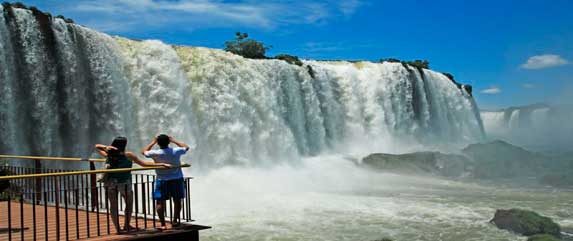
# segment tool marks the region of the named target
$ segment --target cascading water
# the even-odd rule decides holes
[[[135,41],[106,35],[35,11],[6,7],[0,26],[2,50],[0,58],[3,67],[1,83],[3,89],[0,127],[7,138],[2,138],[1,153],[86,156],[90,154],[93,143],[107,142],[115,135],[129,136],[133,148],[140,147],[156,134],[166,132],[195,145],[194,159],[199,166],[252,165],[268,165],[280,160],[294,160],[298,157],[333,151],[343,153],[357,146],[375,151],[388,150],[402,142],[426,144],[435,143],[473,142],[482,138],[481,119],[475,116],[476,107],[470,94],[439,73],[391,63],[305,61],[301,67],[278,60],[252,60],[214,49],[169,46],[159,41]]]
[[[573,116],[573,109],[569,106],[550,106],[542,104],[538,104],[529,106],[513,107],[496,111],[482,111],[481,115],[487,134],[490,139],[502,139],[520,145],[535,149],[541,151],[567,151],[571,150],[570,144],[573,136],[573,126],[570,121]]]
[[[571,192],[541,192],[513,190],[502,187],[487,187],[432,178],[379,173],[357,167],[348,157],[357,158],[368,152],[400,152],[411,149],[456,146],[482,140],[484,133],[478,110],[471,95],[442,74],[393,63],[303,61],[303,66],[292,65],[280,60],[251,60],[219,50],[167,45],[159,41],[136,41],[104,34],[38,12],[2,5],[0,23],[0,153],[41,155],[86,156],[93,152],[93,143],[109,143],[115,135],[125,135],[130,139],[129,148],[137,150],[158,133],[168,133],[192,145],[193,171],[209,168],[209,172],[198,172],[199,178],[193,180],[193,215],[204,224],[215,226],[202,237],[212,240],[376,240],[388,235],[395,240],[523,240],[517,236],[487,224],[496,208],[522,207],[542,211],[563,225],[573,225],[571,213]],[[544,115],[542,111],[533,114]]]

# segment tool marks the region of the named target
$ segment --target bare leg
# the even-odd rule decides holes
[[[127,191],[123,196],[124,199],[126,204],[124,213],[125,215],[125,219],[124,230],[129,231],[133,228],[130,226],[130,222],[132,213],[133,205],[133,192],[131,191]]]
[[[120,229],[118,211],[118,193],[117,186],[114,186],[108,189],[108,197],[110,204],[109,206],[112,222],[115,228],[117,233],[120,233]]]
[[[164,200],[157,200],[157,205],[156,207],[158,215],[160,220],[161,226],[161,228],[165,228],[166,227],[165,220],[165,213],[166,201]]]
[[[182,208],[182,204],[181,199],[173,199],[174,207],[174,215],[173,224],[171,225],[175,225],[177,226],[181,224],[180,217],[181,210]]]

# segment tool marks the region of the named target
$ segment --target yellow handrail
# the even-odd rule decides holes
[[[139,171],[159,169],[169,169],[161,166],[156,167],[148,167],[128,168],[106,169],[97,170],[81,171],[60,172],[50,173],[31,174],[19,175],[4,176],[0,176],[0,180],[8,180],[19,179],[30,178],[60,176],[76,175],[87,174],[110,173],[122,172],[131,171]],[[184,163],[180,166],[172,167],[170,168],[182,168],[189,167],[192,165]]]
[[[77,158],[59,157],[55,157],[35,156],[29,156],[9,155],[0,155],[0,158],[9,158],[20,159],[39,160],[60,161],[78,161],[99,162],[105,162],[105,159],[101,159],[89,158],[86,159],[82,158]]]

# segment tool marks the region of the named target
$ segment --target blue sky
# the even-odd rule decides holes
[[[453,73],[457,80],[474,86],[474,95],[481,108],[489,109],[540,102],[561,103],[573,103],[573,0],[532,1],[524,0],[471,1],[435,0],[431,1],[415,0],[388,1],[344,0],[317,0],[295,1],[287,0],[265,1],[171,0],[24,0],[25,5],[32,5],[55,15],[61,14],[74,20],[79,24],[111,34],[138,39],[158,39],[171,44],[222,48],[224,42],[233,38],[236,31],[248,32],[251,37],[273,46],[269,55],[288,53],[311,59],[350,59],[377,60],[381,58],[418,59],[428,59],[433,70]]]

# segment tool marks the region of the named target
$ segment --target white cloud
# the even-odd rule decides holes
[[[349,16],[353,15],[358,8],[363,4],[361,1],[357,0],[348,0],[344,1],[341,1],[339,4],[339,8],[341,12],[344,16]]]
[[[162,30],[166,28],[174,29],[178,31],[187,31],[201,28],[220,27],[231,27],[252,28],[275,29],[282,26],[294,24],[315,24],[319,25],[326,24],[333,19],[352,16],[361,5],[359,1],[332,0],[324,1],[317,0],[301,1],[290,0],[272,1],[254,1],[250,0],[238,1],[206,0],[106,0],[95,1],[87,0],[78,0],[71,4],[60,3],[58,11],[67,16],[72,16],[77,23],[103,31],[110,31],[117,33],[156,30]]]
[[[486,94],[498,94],[502,92],[498,87],[490,87],[490,88],[482,90],[481,93]]]
[[[539,55],[530,57],[527,61],[527,62],[521,65],[521,68],[528,69],[539,69],[555,67],[567,64],[569,62],[561,57],[562,56],[551,54],[545,54],[543,55]]]
[[[536,87],[535,85],[528,83],[526,83],[522,85],[522,87],[528,89],[532,89]]]

